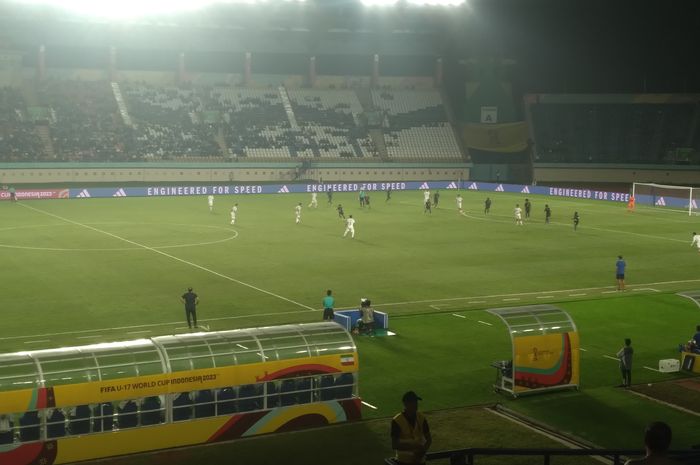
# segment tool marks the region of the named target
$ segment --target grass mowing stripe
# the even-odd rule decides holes
[[[49,212],[20,203],[20,205],[26,208],[61,220],[114,238],[142,248],[191,266],[206,272],[269,295],[315,312],[314,308],[274,293],[257,287],[253,285],[236,279],[192,262],[185,260],[162,251],[130,240],[109,232],[53,214]]]

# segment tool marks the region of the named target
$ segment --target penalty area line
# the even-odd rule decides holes
[[[209,273],[219,277],[249,288],[295,305],[312,311],[316,311],[316,309],[301,303],[247,283],[198,264],[180,258],[152,247],[139,243],[98,228],[71,220],[49,212],[20,203],[23,207],[55,218],[99,233],[142,248],[171,259]]]
[[[361,401],[362,404],[374,410],[378,410],[378,407],[375,406],[363,400],[364,401]]]

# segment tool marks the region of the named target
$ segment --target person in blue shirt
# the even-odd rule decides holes
[[[697,326],[696,327],[696,332],[692,339],[695,343],[696,347],[699,347],[700,349],[700,325],[699,325]]]
[[[332,290],[328,289],[327,292],[326,297],[324,297],[323,302],[324,311],[323,314],[323,320],[333,320],[334,316],[334,299],[332,295]]]
[[[620,254],[616,263],[616,269],[617,291],[625,291],[625,273],[626,263]]]

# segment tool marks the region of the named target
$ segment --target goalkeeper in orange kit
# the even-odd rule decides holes
[[[627,206],[628,213],[629,212],[633,212],[635,209],[635,198],[632,194],[632,196],[630,196]]]

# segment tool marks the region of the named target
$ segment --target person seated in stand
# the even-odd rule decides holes
[[[65,415],[61,409],[55,408],[50,408],[45,411],[46,419],[47,438],[50,439],[55,438],[62,437],[66,435]]]
[[[645,458],[628,460],[625,465],[643,464],[656,465],[671,465],[679,463],[668,458],[667,455],[672,439],[672,433],[671,429],[666,423],[660,422],[654,422],[647,426],[644,436],[644,442],[646,453]]]
[[[694,342],[696,347],[700,347],[700,325],[697,325],[696,328],[696,332],[692,339]]]
[[[10,415],[2,413],[4,414],[0,414],[0,444],[10,444],[14,442],[14,423]]]

